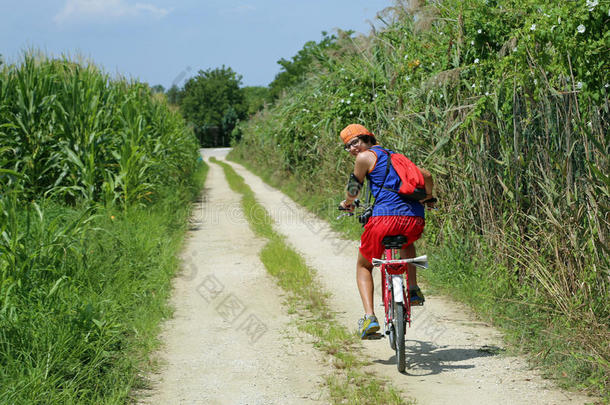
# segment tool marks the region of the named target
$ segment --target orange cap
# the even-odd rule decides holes
[[[362,125],[358,124],[351,124],[346,127],[340,132],[340,136],[345,145],[346,144],[355,137],[362,135],[369,135],[374,136],[369,130]]]

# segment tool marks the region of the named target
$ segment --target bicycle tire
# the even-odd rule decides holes
[[[403,304],[394,302],[394,330],[395,336],[396,356],[397,368],[400,373],[404,372],[406,366],[405,353],[405,309]]]
[[[395,328],[392,322],[390,322],[388,326],[388,338],[390,347],[394,352],[396,349],[396,342],[395,335],[396,337]],[[393,302],[390,302],[390,312],[393,317],[394,311],[394,306],[397,305]]]

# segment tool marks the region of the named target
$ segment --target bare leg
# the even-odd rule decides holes
[[[410,287],[417,286],[416,266],[409,263],[408,268],[408,273],[409,283]],[[401,249],[401,258],[412,258],[416,257],[416,252],[414,244],[412,243],[404,249]]]
[[[359,252],[357,264],[357,283],[364,309],[366,315],[374,315],[373,302],[373,297],[374,287],[372,273],[372,264]]]

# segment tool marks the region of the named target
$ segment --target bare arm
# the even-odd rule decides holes
[[[356,160],[353,174],[358,182],[362,184],[363,183],[367,173],[374,167],[376,160],[376,155],[372,152],[361,152],[356,156]],[[346,190],[346,199],[340,204],[344,207],[347,208],[351,207],[354,201],[358,195],[358,191],[354,194],[350,192],[349,186]]]
[[[420,169],[424,179],[425,190],[427,195],[427,197],[431,197],[433,192],[434,185],[433,180],[431,173],[428,170],[421,168]]]
[[[424,185],[426,193],[426,197],[421,201],[425,201],[433,197],[432,196],[432,195],[434,187],[433,179],[431,174],[428,170],[421,168],[420,169],[424,179]],[[430,208],[434,207],[434,203],[430,202],[432,203],[426,203],[426,205]]]

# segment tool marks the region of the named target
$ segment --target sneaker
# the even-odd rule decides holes
[[[425,300],[424,296],[419,287],[414,287],[416,288],[410,289],[410,296],[411,306],[420,306],[424,305]]]
[[[378,321],[375,315],[366,315],[358,321],[358,333],[360,334],[361,338],[365,338],[366,336],[371,335],[378,331],[380,328]]]

